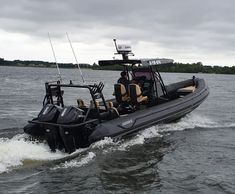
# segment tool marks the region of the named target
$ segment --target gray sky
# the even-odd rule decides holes
[[[126,43],[131,44],[134,53],[137,58],[148,57],[162,57],[171,58],[178,62],[196,62],[200,61],[204,64],[209,65],[225,65],[230,66],[235,65],[235,0],[147,0],[143,1],[137,0],[121,0],[117,1],[111,0],[0,0],[1,5],[0,12],[0,57],[7,59],[43,60],[48,61],[54,61],[47,35],[50,31],[58,62],[75,62],[66,37],[65,33],[68,32],[78,58],[80,62],[86,62],[91,63],[96,62],[100,59],[111,59],[115,51],[112,40],[113,38],[117,38],[120,43]]]

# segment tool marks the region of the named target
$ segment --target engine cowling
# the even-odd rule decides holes
[[[48,122],[52,123],[56,123],[58,117],[61,111],[61,108],[57,106],[52,104],[47,104],[49,105],[44,106],[38,115],[38,117],[33,119],[33,121]],[[46,133],[45,134],[45,129],[42,125],[34,123],[28,123],[24,128],[24,132],[33,136],[33,137],[40,138],[44,138]]]
[[[53,152],[57,150],[55,149],[61,149],[64,147],[63,142],[59,134],[59,128],[55,126],[47,125],[42,125],[43,130],[45,135],[45,138],[50,148]],[[62,108],[52,104],[48,104],[43,107],[38,116],[38,121],[42,122],[55,123],[57,122],[58,117],[60,114],[62,110]]]
[[[84,111],[81,109],[71,106],[64,108],[60,115],[59,116],[57,120],[57,123],[62,124],[68,124],[79,123],[83,122],[84,116]]]
[[[55,105],[51,104],[47,104],[47,105],[43,107],[38,116],[38,120],[42,122],[47,122],[56,123],[56,122],[61,111],[61,108]]]
[[[84,119],[84,111],[78,108],[71,106],[64,108],[62,112],[60,114],[58,118],[57,123],[60,124],[69,125],[67,126],[60,127],[59,131],[60,137],[61,137],[65,147],[66,152],[71,153],[75,151],[77,147],[78,148],[79,148],[81,143],[83,143],[82,138],[84,137],[83,130],[84,132],[83,127],[85,126],[78,127],[74,127],[70,126],[70,125],[82,123]]]

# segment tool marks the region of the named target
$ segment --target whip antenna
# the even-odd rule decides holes
[[[50,43],[53,54],[57,69],[58,73],[58,76],[61,82],[62,82],[62,79],[59,67],[57,61],[56,57],[52,43],[49,32],[48,31],[48,36]]]
[[[73,53],[77,66],[80,72],[80,74],[82,78],[83,83],[85,83],[85,81],[80,67],[75,53],[71,42],[67,32],[66,31],[66,35],[68,40],[70,44],[71,49]]]

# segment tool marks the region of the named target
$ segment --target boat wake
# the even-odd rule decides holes
[[[178,122],[166,124],[159,125],[158,128],[160,132],[181,131],[186,129],[201,128],[213,128],[220,127],[219,123],[216,122],[207,117],[202,116],[192,113],[191,113],[186,116],[178,121]]]
[[[56,153],[52,153],[47,145],[43,143],[35,142],[27,140],[27,135],[23,134],[19,134],[21,135],[17,135],[10,139],[8,138],[0,138],[0,173],[7,172],[17,167],[17,166],[21,166],[25,163],[29,164],[30,163],[42,161],[54,160],[65,157],[67,154],[57,151]]]
[[[74,159],[70,161],[66,161],[63,163],[56,166],[52,168],[51,169],[51,170],[55,170],[63,168],[67,168],[80,167],[85,165],[95,158],[96,156],[97,155],[93,152],[89,152],[84,156],[78,158],[80,159]]]
[[[71,154],[67,154],[59,151],[52,153],[47,145],[43,143],[29,141],[26,134],[15,135],[13,138],[0,138],[0,173],[7,172],[18,167],[18,166],[29,165],[29,163],[45,162],[52,161],[57,161],[61,163],[52,168],[54,170],[60,168],[80,167],[87,164],[91,161],[95,159],[97,154],[106,154],[117,150],[120,151],[125,151],[129,150],[132,146],[137,145],[144,144],[146,140],[157,137],[159,138],[163,137],[167,133],[174,131],[181,131],[187,129],[192,129],[197,127],[202,128],[216,128],[221,126],[214,121],[208,118],[198,115],[194,114],[190,114],[175,123],[158,125],[150,127],[144,130],[139,132],[138,134],[131,138],[115,142],[110,138],[106,138],[93,144],[93,145],[88,148],[84,149],[80,149],[75,152]]]

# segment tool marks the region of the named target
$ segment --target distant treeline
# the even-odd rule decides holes
[[[195,63],[191,63],[193,64],[185,63],[187,64],[181,63],[176,63],[159,65],[157,66],[159,71],[162,72],[169,72],[188,73],[206,73],[225,74],[235,74],[235,66],[230,67],[226,66],[206,66],[201,63],[202,62],[199,62]],[[122,70],[122,66],[117,65],[100,67],[101,66],[95,65],[93,63],[93,69],[108,70]]]
[[[224,74],[235,74],[235,66],[230,67],[226,66],[206,66],[204,65],[200,62],[196,63],[188,64],[180,63],[175,63],[167,65],[161,65],[158,67],[159,71],[164,72],[173,72],[190,73],[207,73]]]
[[[11,61],[0,58],[0,66],[12,66],[29,67],[45,67],[49,68],[52,67],[52,68],[56,67],[56,64],[51,62],[39,61],[28,61],[17,60]],[[77,65],[70,63],[58,63],[59,67],[62,68],[76,68],[77,66]],[[89,64],[82,63],[78,65],[82,68],[91,68],[93,67]]]
[[[206,66],[201,63],[202,62],[198,62],[196,63],[188,64],[180,63],[176,63],[164,65],[158,65],[158,70],[161,72],[170,72],[189,73],[205,73],[226,74],[235,74],[235,66],[230,67],[226,66]],[[18,60],[10,61],[0,58],[0,66],[12,66],[33,67],[55,67],[55,63],[50,62],[38,61],[26,61]],[[95,70],[116,70],[120,71],[123,69],[122,66],[117,65],[101,67],[95,63],[92,65],[83,63],[78,65],[82,68],[87,68]],[[60,63],[58,64],[60,68],[76,68],[76,65],[71,63]]]

